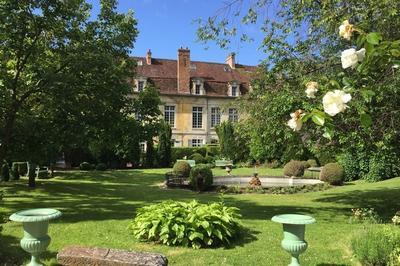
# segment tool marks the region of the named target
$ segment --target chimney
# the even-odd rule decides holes
[[[146,63],[147,65],[151,65],[151,58],[152,60],[151,56],[152,54],[150,48],[147,52],[146,57]]]
[[[231,69],[235,69],[235,53],[230,53],[227,58],[226,61],[226,62],[230,67]]]
[[[185,50],[182,46],[178,51],[177,73],[178,75],[178,93],[183,93],[190,94],[190,51],[186,46]]]

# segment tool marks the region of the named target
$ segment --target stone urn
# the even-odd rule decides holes
[[[272,217],[272,221],[283,224],[284,238],[281,243],[284,250],[291,254],[292,257],[289,266],[300,266],[299,259],[299,255],[306,250],[308,245],[304,238],[305,232],[305,225],[315,223],[316,221],[314,218],[309,216],[296,214],[283,214]]]
[[[22,222],[24,231],[24,236],[20,242],[21,247],[26,251],[31,254],[31,260],[28,266],[36,266],[43,265],[40,263],[39,254],[44,252],[50,243],[51,239],[47,234],[48,230],[49,221],[53,219],[57,218],[61,216],[61,212],[57,210],[53,209],[42,208],[40,209],[33,209],[20,211],[15,213],[10,216],[10,220],[18,222]]]

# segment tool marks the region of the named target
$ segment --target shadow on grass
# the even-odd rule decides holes
[[[335,193],[331,193],[323,197],[314,200],[323,203],[331,202],[350,205],[354,208],[374,208],[378,213],[384,220],[388,220],[392,218],[396,211],[400,210],[400,188],[377,187],[376,189],[370,190],[354,190],[347,192]]]

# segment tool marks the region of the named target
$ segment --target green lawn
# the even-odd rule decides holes
[[[7,215],[21,209],[43,207],[57,208],[63,212],[63,217],[50,223],[50,234],[52,242],[45,256],[46,264],[54,263],[57,251],[68,245],[94,246],[126,249],[140,251],[159,252],[165,254],[173,265],[288,265],[289,257],[281,248],[282,230],[281,225],[269,221],[273,215],[281,213],[299,213],[311,215],[317,219],[317,224],[307,226],[306,236],[310,247],[302,257],[303,265],[357,265],[349,248],[349,239],[362,225],[348,224],[350,209],[356,207],[374,207],[386,221],[400,208],[400,178],[371,184],[362,182],[356,182],[321,192],[287,195],[251,194],[225,195],[226,204],[240,208],[243,216],[243,224],[253,233],[230,248],[205,249],[193,250],[189,248],[169,247],[156,244],[137,242],[126,228],[138,207],[168,199],[187,201],[193,199],[206,202],[219,200],[219,195],[212,193],[197,193],[186,190],[170,189],[160,189],[159,185],[163,182],[165,169],[80,173],[67,173],[50,180],[39,181],[35,190],[28,189],[24,180],[17,184],[1,184],[5,191],[5,200],[0,207],[0,211]],[[1,237],[0,250],[20,263],[27,262],[28,256],[19,247],[19,240],[23,234],[21,224],[9,221],[4,227]]]
[[[280,168],[273,169],[265,167],[261,166],[263,167],[251,168],[236,168],[232,169],[231,175],[234,176],[252,176],[255,170],[256,170],[260,177],[265,176],[283,176],[283,170],[284,169]],[[225,169],[218,167],[213,169],[213,172],[214,176],[227,176],[227,173]],[[306,170],[304,176],[309,178],[314,177],[314,178],[318,178],[318,174],[314,172],[314,173],[307,171]]]

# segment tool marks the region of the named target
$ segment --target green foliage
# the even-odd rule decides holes
[[[35,181],[36,175],[35,170],[36,172],[36,164],[34,163],[28,162],[28,185],[30,188],[34,188],[36,184]]]
[[[40,169],[36,169],[36,172],[37,178],[42,179],[48,179],[50,176],[48,171],[47,168],[38,168]]]
[[[281,165],[279,161],[277,160],[272,160],[270,161],[266,160],[264,164],[265,167],[272,168],[272,169],[279,168]]]
[[[320,180],[326,182],[327,182],[332,185],[342,185],[344,172],[343,168],[340,164],[336,163],[329,163],[322,167],[320,174]]]
[[[204,157],[205,163],[210,164],[214,164],[215,158],[212,156],[208,155]]]
[[[187,246],[196,249],[203,247],[214,247],[224,245],[229,245],[232,240],[240,233],[241,227],[239,221],[240,215],[237,208],[226,206],[222,203],[199,204],[196,200],[188,203],[172,201],[166,201],[164,202],[143,207],[138,210],[136,216],[129,226],[136,238],[146,241],[154,241],[171,246]]]
[[[381,266],[390,265],[388,261],[392,260],[391,256],[400,245],[400,231],[396,227],[392,226],[386,226],[384,227],[368,227],[363,230],[353,237],[351,241],[351,246],[356,258],[360,261],[362,265],[372,265]]]
[[[292,160],[285,165],[283,171],[284,175],[287,176],[292,177],[292,176],[296,177],[300,177],[304,175],[305,167],[304,167],[305,165],[300,161]]]
[[[364,179],[370,182],[376,182],[395,177],[400,174],[399,165],[399,159],[395,153],[379,152],[377,154],[373,154],[370,158],[369,163],[369,171],[364,177]]]
[[[312,166],[307,162],[309,161],[301,161],[303,165],[304,169],[306,169]]]
[[[205,146],[201,146],[203,147],[172,147],[172,161],[174,162],[179,159],[183,159],[184,157],[189,158],[195,153],[198,153],[202,155],[202,156],[206,156],[207,152],[207,147]]]
[[[228,121],[224,121],[215,128],[217,135],[218,135],[221,155],[223,157],[235,161],[239,161],[247,159],[248,155],[247,140],[245,137],[238,133],[240,130],[240,124]]]
[[[19,180],[20,178],[20,174],[18,170],[18,164],[14,163],[13,164],[12,162],[11,173],[13,180]]]
[[[154,143],[152,139],[151,139],[146,142],[147,144],[146,149],[145,160],[144,164],[146,168],[152,168],[155,166],[156,160],[156,153],[154,147]]]
[[[189,177],[191,169],[190,164],[185,161],[179,161],[175,163],[173,167],[173,170],[175,173],[184,177]]]
[[[92,170],[93,170],[93,165],[87,162],[82,162],[79,167],[80,169],[81,170],[87,171]]]
[[[18,173],[22,176],[27,176],[28,167],[28,163],[26,162],[13,162],[12,166],[13,165],[16,165],[17,170],[18,168]]]
[[[318,164],[316,160],[314,159],[311,159],[307,160],[308,165],[311,167],[318,167]]]
[[[1,180],[7,182],[10,180],[10,169],[7,161],[5,160],[4,159],[2,166],[1,176]]]
[[[205,158],[199,153],[196,153],[192,154],[189,158],[189,159],[194,160],[195,160],[196,164],[202,164],[206,162]]]
[[[288,186],[276,186],[263,188],[261,187],[255,187],[247,186],[249,187],[233,186],[223,186],[218,188],[217,190],[222,193],[241,194],[245,193],[266,194],[287,194],[306,193],[311,192],[324,191],[331,188],[330,184],[323,183],[325,184],[304,185]]]
[[[195,166],[190,170],[190,177],[189,175],[190,180],[190,184],[194,190],[198,190],[201,191],[209,189],[212,186],[213,182],[213,174],[210,167],[204,164],[200,164]]]
[[[172,131],[170,125],[165,122],[161,124],[159,135],[158,154],[158,162],[161,167],[170,167],[171,161],[171,152],[172,142],[171,144]]]
[[[359,179],[360,175],[360,169],[359,162],[357,156],[354,155],[350,153],[344,153],[346,154],[339,155],[337,159],[338,159],[338,163],[343,166],[344,174],[344,181],[351,181]]]
[[[103,171],[107,170],[107,165],[103,163],[98,163],[95,168],[97,171]]]

